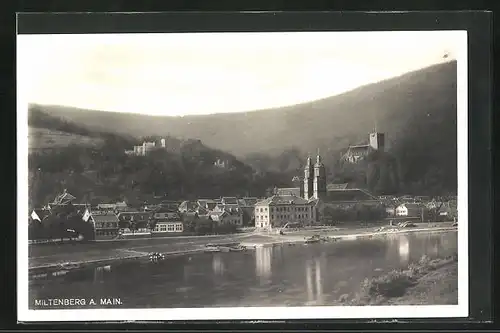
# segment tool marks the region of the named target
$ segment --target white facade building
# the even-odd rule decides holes
[[[313,206],[306,200],[297,196],[292,195],[284,196],[275,195],[271,197],[259,202],[255,206],[255,228],[264,228],[281,227],[288,223],[299,223],[308,224],[313,221]]]

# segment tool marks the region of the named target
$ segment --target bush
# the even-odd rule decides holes
[[[407,288],[415,284],[415,278],[409,275],[408,272],[403,271],[399,271],[393,270],[389,274],[371,279],[365,279],[362,288],[368,295],[372,296],[397,297],[404,295]]]

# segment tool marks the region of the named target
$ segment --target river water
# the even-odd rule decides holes
[[[243,252],[209,253],[171,257],[159,263],[140,261],[113,264],[109,266],[72,271],[62,275],[30,280],[30,308],[42,309],[57,308],[69,308],[65,306],[48,306],[46,299],[82,299],[85,304],[73,304],[70,308],[89,308],[89,299],[95,299],[97,307],[132,308],[162,308],[242,306],[283,306],[330,305],[347,294],[351,296],[358,291],[363,280],[400,268],[404,268],[426,255],[432,258],[441,258],[457,253],[457,232],[433,233],[393,234],[378,238],[359,240],[343,240],[335,243],[266,247]],[[98,304],[101,298],[109,298],[116,304],[107,306]]]

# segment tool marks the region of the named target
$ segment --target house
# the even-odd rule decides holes
[[[171,209],[177,211],[178,211],[178,208],[181,202],[168,200],[163,200],[160,202],[160,206],[164,208]]]
[[[178,211],[174,209],[165,208],[161,208],[154,212],[152,218],[155,222],[155,227],[153,231],[156,232],[170,232],[181,233],[184,231],[184,227],[181,215]]]
[[[308,201],[300,197],[292,195],[283,196],[275,195],[256,203],[254,211],[255,219],[255,227],[258,228],[282,227],[287,223],[294,223],[309,224],[313,220],[312,206]]]
[[[94,233],[95,239],[111,239],[117,237],[119,232],[119,220],[117,216],[112,212],[108,212],[98,215],[94,214],[94,213],[87,210],[83,216],[83,220],[91,223],[94,229]]]
[[[428,208],[424,205],[420,203],[403,203],[396,208],[396,216],[422,218],[424,214],[426,214],[428,210]]]
[[[184,229],[188,229],[190,231],[195,231],[197,227],[203,227],[201,228],[206,230],[204,231],[212,230],[213,224],[214,223],[210,216],[211,215],[201,215],[201,216],[196,213],[185,213],[181,215],[184,226]]]
[[[155,222],[155,227],[153,232],[161,233],[165,232],[166,233],[180,233],[184,232],[184,225],[180,213],[173,209],[164,208],[160,208],[160,209],[154,212],[152,218]]]
[[[216,204],[215,200],[209,199],[198,199],[197,202],[199,206],[209,211],[214,209],[217,204]]]
[[[230,224],[240,226],[244,225],[243,224],[243,214],[239,212],[218,211],[220,212],[213,212],[209,213],[211,220],[219,224],[219,225],[226,224]]]
[[[149,221],[151,216],[151,212],[128,211],[126,212],[119,212],[117,215],[120,223],[120,227],[125,228],[129,228],[134,222],[136,229],[148,229]]]
[[[238,199],[239,209],[241,210],[243,217],[243,225],[247,226],[248,225],[252,225],[253,227],[255,220],[255,214],[254,216],[255,210],[255,204],[259,201],[257,198],[249,197],[244,197],[246,198]]]
[[[162,207],[157,210],[153,212],[153,214],[152,218],[156,220],[175,220],[177,221],[181,219],[179,212],[176,210]]]
[[[179,212],[183,213],[190,212],[197,212],[200,207],[197,201],[183,201],[179,206],[178,208]]]
[[[42,221],[50,215],[50,210],[46,209],[34,209],[30,215],[29,223],[36,221],[42,222]]]

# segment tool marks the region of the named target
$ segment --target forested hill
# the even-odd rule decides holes
[[[56,106],[35,106],[51,115],[61,117],[91,129],[119,133],[135,133],[139,135],[171,135],[175,137],[197,138],[207,145],[233,154],[257,171],[280,173],[288,182],[294,174],[300,173],[308,152],[315,153],[319,147],[331,179],[340,181],[356,179],[355,184],[369,188],[368,182],[375,188],[386,188],[382,192],[456,192],[457,174],[457,93],[456,61],[436,65],[375,84],[365,86],[344,94],[308,103],[281,108],[236,114],[219,114],[203,116],[159,117],[87,110]],[[376,124],[378,131],[385,133],[388,141],[388,154],[384,155],[384,162],[377,162],[381,157],[372,161],[370,165],[353,167],[338,164],[339,155],[351,144],[365,142]],[[372,179],[375,174],[396,184],[380,185],[373,179],[368,180],[368,173]],[[389,176],[383,169],[391,169]]]
[[[181,140],[171,137],[165,137],[168,148],[156,150],[147,156],[128,156],[124,153],[126,149],[132,149],[132,145],[140,143],[142,139],[159,141],[160,137],[137,138],[93,130],[53,116],[49,116],[40,110],[31,109],[29,120],[30,127],[52,133],[57,132],[76,139],[70,146],[63,146],[62,142],[53,143],[53,149],[34,150],[29,156],[29,178],[30,206],[34,207],[46,204],[65,188],[84,203],[100,197],[103,201],[126,200],[142,201],[151,196],[163,196],[170,199],[192,199],[201,197],[214,198],[222,196],[235,196],[264,195],[267,188],[274,185],[282,185],[286,183],[281,175],[270,173],[255,173],[253,169],[230,154],[207,147],[201,141],[191,139]],[[98,140],[99,145],[89,145],[86,140]],[[213,164],[218,160],[225,163],[224,168]]]
[[[314,152],[319,148],[326,155],[332,155],[348,145],[366,140],[368,134],[376,126],[379,131],[386,132],[389,142],[393,144],[406,139],[408,132],[415,124],[422,128],[442,120],[453,123],[456,117],[456,61],[436,65],[381,82],[364,86],[347,93],[307,103],[280,108],[242,113],[223,113],[229,110],[220,110],[220,114],[198,116],[168,117],[85,110],[59,106],[38,106],[46,112],[92,128],[110,132],[133,133],[140,135],[170,135],[181,138],[198,138],[207,145],[233,154],[240,157],[245,157],[249,154],[260,153],[275,155],[281,154],[286,148],[297,148],[301,153]],[[343,78],[334,77],[330,80],[338,80]],[[454,135],[445,131],[445,135]]]

